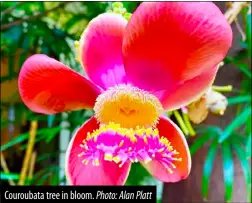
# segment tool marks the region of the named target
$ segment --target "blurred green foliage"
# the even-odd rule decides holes
[[[239,69],[242,74],[242,79],[241,86],[236,95],[228,98],[228,105],[232,107],[236,111],[236,115],[230,123],[229,122],[223,130],[218,126],[198,126],[196,133],[203,134],[197,138],[190,147],[191,154],[193,155],[203,146],[210,143],[203,170],[202,185],[202,192],[203,198],[207,199],[209,191],[209,182],[212,171],[215,158],[219,149],[222,154],[222,161],[224,178],[225,192],[225,201],[231,202],[232,200],[234,181],[234,174],[235,170],[234,165],[235,156],[238,159],[241,165],[245,180],[247,195],[247,201],[251,202],[251,126],[251,35],[252,37],[251,28],[251,9],[249,12],[249,7],[244,7],[241,13],[242,23],[245,27],[245,31],[246,39],[243,41],[241,36],[240,43],[243,50],[237,54],[231,57],[227,57],[223,60],[225,64],[232,64]]]

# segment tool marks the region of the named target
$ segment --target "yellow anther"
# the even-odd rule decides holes
[[[84,155],[84,152],[82,152],[78,154],[78,157],[80,157]]]
[[[177,161],[182,161],[182,158],[173,158],[172,156],[172,160]]]
[[[158,129],[154,129],[153,134],[153,136],[158,136],[159,134],[159,133]]]
[[[169,154],[163,153],[162,155],[163,157],[167,157],[167,158],[172,156]]]
[[[146,144],[148,144],[147,138],[145,136],[143,139]]]
[[[151,128],[148,128],[146,131],[146,135],[149,136],[150,136],[153,131]]]
[[[113,156],[113,160],[115,163],[119,163],[121,161],[120,157],[116,156],[114,158]]]
[[[119,147],[122,147],[124,142],[124,140],[123,140],[119,143]]]
[[[164,147],[160,149],[157,151],[160,153],[164,151]]]
[[[108,153],[105,153],[104,158],[104,160],[108,161],[112,161],[113,159],[113,158],[112,154]]]
[[[173,173],[172,169],[168,168],[168,171],[171,175]]]
[[[100,165],[98,164],[100,164],[98,159],[94,159],[96,160],[93,160],[93,165],[98,166]]]
[[[88,166],[89,160],[84,160],[86,159],[82,160],[82,164],[83,162],[86,166],[87,164]]]
[[[172,163],[169,164],[175,169],[177,167]]]

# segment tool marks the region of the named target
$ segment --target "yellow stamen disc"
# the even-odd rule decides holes
[[[98,96],[94,108],[96,118],[100,123],[107,124],[110,122],[115,122],[120,123],[121,127],[130,128],[136,128],[136,126],[147,127],[151,127],[156,125],[158,121],[159,115],[163,112],[163,108],[159,100],[153,95],[148,92],[132,86],[124,84],[113,87],[107,90]]]

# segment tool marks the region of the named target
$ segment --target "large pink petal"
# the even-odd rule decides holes
[[[85,123],[84,123],[74,136],[71,141],[68,147],[66,158],[66,175],[68,182],[72,185],[123,185],[127,179],[130,169],[131,163],[125,163],[120,169],[119,165],[114,162],[104,161],[106,160],[100,160],[100,166],[94,166],[91,164],[86,165],[82,163],[81,158],[77,156],[82,152],[82,148],[79,146],[86,137],[88,132],[91,132],[99,127],[95,118],[93,117]]]
[[[116,14],[110,13],[104,13],[95,18],[91,21],[81,37],[81,58],[82,64],[89,78],[94,82],[105,89],[116,84],[124,83],[126,80],[125,72],[122,59],[122,49],[123,31],[126,26],[127,22],[122,16]]]
[[[149,91],[156,91],[170,89],[179,88],[181,84],[187,85],[186,81],[190,80],[203,74],[211,71],[215,73],[216,71],[215,67],[226,55],[231,45],[232,39],[232,29],[219,9],[214,3],[208,2],[144,2],[139,6],[130,19],[125,30],[123,42],[123,55],[127,77],[134,85]],[[205,87],[203,86],[193,93],[198,95],[198,91],[202,91]],[[216,76],[213,73],[211,77]]]
[[[167,138],[170,142],[174,149],[179,152],[179,157],[182,158],[182,162],[176,161],[174,163],[177,169],[173,169],[173,174],[170,174],[165,166],[160,162],[156,161],[152,161],[147,164],[142,163],[145,168],[156,178],[164,182],[176,182],[187,178],[190,172],[191,168],[191,158],[188,145],[186,140],[182,132],[170,119],[163,117],[161,117],[159,122],[157,126],[158,130],[161,137],[163,136]]]
[[[70,110],[77,110],[85,108],[92,108],[98,95],[102,92],[97,86],[87,79],[65,65],[60,62],[45,55],[39,54],[35,54],[27,59],[23,65],[20,72],[18,80],[19,91],[22,99],[26,106],[35,112],[47,114],[52,114]]]
[[[204,73],[190,80],[188,80],[181,84],[173,87],[174,88],[169,88],[166,90],[157,92],[153,92],[153,94],[157,96],[162,104],[164,109],[168,110],[172,110],[180,108],[181,106],[185,106],[194,101],[205,93],[212,84],[214,81],[215,76],[218,69],[217,65],[214,69],[215,71],[210,70],[210,71]]]

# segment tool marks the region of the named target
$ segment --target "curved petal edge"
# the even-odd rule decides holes
[[[71,140],[66,153],[66,163],[65,167],[66,175],[68,181],[70,185],[124,185],[128,177],[131,165],[130,163],[125,163],[120,169],[119,165],[114,162],[106,161],[103,159],[99,159],[99,166],[93,166],[92,163],[84,164],[81,159],[78,155],[82,152],[82,148],[79,146],[86,137],[88,132],[92,133],[91,132],[99,127],[98,123],[94,117],[84,123],[79,129],[76,133]]]
[[[88,109],[93,107],[95,103],[96,98],[102,91],[101,89],[83,76],[73,70],[62,63],[54,59],[42,54],[35,54],[28,58],[24,63],[21,69],[18,80],[18,86],[21,97],[25,105],[34,112],[46,114],[53,114],[66,111],[70,111],[82,109],[86,108]]]

